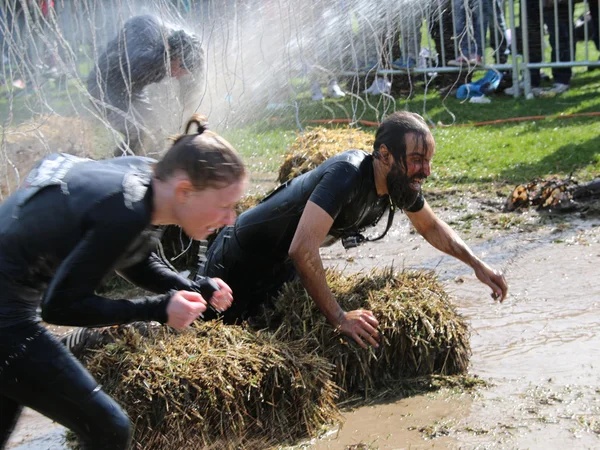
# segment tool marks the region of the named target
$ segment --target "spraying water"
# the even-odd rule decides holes
[[[182,78],[166,76],[146,88],[152,107],[152,119],[130,119],[153,138],[143,152],[154,157],[167,147],[166,137],[178,133],[189,116],[196,111],[206,115],[215,130],[233,129],[271,117],[289,121],[302,130],[304,119],[315,115],[315,103],[310,101],[309,86],[322,86],[325,94],[329,82],[340,82],[350,100],[322,106],[317,113],[322,117],[344,118],[356,121],[373,112],[378,120],[398,108],[396,99],[385,89],[376,96],[363,95],[379,70],[403,59],[418,58],[421,45],[431,47],[430,42],[419,42],[423,21],[432,16],[447,1],[382,0],[374,4],[366,0],[305,0],[300,2],[289,0],[155,0],[147,1],[125,0],[64,0],[42,1],[6,0],[0,10],[2,57],[0,76],[4,84],[0,91],[0,119],[2,124],[0,200],[17,186],[29,160],[33,161],[50,152],[63,151],[99,158],[111,156],[114,148],[123,146],[128,140],[107,115],[106,105],[90,94],[87,81],[109,43],[117,37],[130,18],[146,14],[150,15],[167,30],[181,30],[198,38],[205,55],[202,70]],[[423,75],[403,75],[408,81],[410,98],[415,77]],[[383,76],[393,81],[393,75],[383,72]],[[168,32],[163,32],[164,43],[168,42]],[[136,65],[132,58],[128,67]]]

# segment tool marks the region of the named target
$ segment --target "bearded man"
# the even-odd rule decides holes
[[[261,304],[275,297],[283,284],[297,275],[330,324],[365,348],[379,345],[378,323],[371,311],[363,310],[345,311],[340,307],[327,284],[319,248],[340,239],[347,248],[366,240],[360,232],[376,223],[390,208],[389,228],[394,208],[403,210],[417,231],[434,247],[462,261],[473,268],[478,279],[492,289],[492,298],[503,301],[507,293],[507,284],[502,274],[481,261],[448,225],[436,216],[423,197],[421,186],[431,172],[431,161],[435,151],[435,144],[432,134],[421,116],[408,112],[396,112],[384,120],[377,131],[372,154],[358,150],[349,150],[329,159],[316,168],[280,186],[255,207],[241,214],[235,224],[222,229],[207,252],[207,260],[200,266],[199,275],[222,278],[232,289],[236,299],[222,317],[228,324],[257,314]]]

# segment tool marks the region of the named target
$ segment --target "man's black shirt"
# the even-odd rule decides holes
[[[208,249],[206,262],[199,267],[199,275],[222,278],[231,288],[234,296],[234,303],[222,316],[225,323],[234,323],[239,320],[259,313],[259,305],[276,296],[282,285],[294,278],[296,271],[288,253],[300,220],[308,201],[312,201],[330,215],[334,220],[323,245],[330,244],[340,238],[355,235],[368,227],[375,225],[389,207],[390,201],[388,195],[378,196],[374,179],[373,156],[363,151],[350,150],[329,159],[313,170],[282,185],[255,207],[243,213],[237,220],[234,226],[227,227],[222,230]],[[416,212],[424,206],[424,200],[421,194],[409,211]],[[213,318],[214,314],[207,310],[205,318]]]
[[[92,96],[116,107],[127,112],[132,99],[141,95],[145,87],[153,83],[161,82],[167,75],[167,68],[169,64],[166,46],[165,30],[153,16],[147,15],[139,15],[128,20],[116,38],[108,43],[106,50],[99,58],[96,66],[87,78],[88,90]]]
[[[266,258],[286,258],[287,254],[307,202],[312,201],[330,215],[335,220],[328,234],[327,244],[343,237],[361,232],[368,227],[375,225],[389,207],[388,195],[378,196],[375,184],[372,155],[360,150],[350,150],[330,158],[316,168],[282,185],[258,205],[242,214],[235,223],[235,235],[242,250]],[[422,194],[408,211],[416,212],[424,206]]]

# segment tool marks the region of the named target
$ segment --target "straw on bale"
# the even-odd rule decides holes
[[[166,326],[141,332],[131,327],[120,327],[120,335],[114,343],[92,353],[86,366],[104,387],[125,409],[135,425],[134,440],[139,449],[205,448],[224,438],[243,445],[258,439],[261,443],[283,442],[314,434],[322,425],[338,419],[338,411],[335,405],[337,389],[331,379],[332,367],[326,360],[304,349],[302,342],[281,342],[268,333],[256,333],[237,326],[226,326],[219,322],[198,324],[182,333],[169,332]]]
[[[260,194],[250,194],[245,196],[240,199],[235,208],[237,216],[241,214],[247,210],[257,205],[261,201],[264,196]]]
[[[343,391],[342,397],[368,396],[376,391],[393,389],[399,380],[426,375],[452,375],[466,373],[470,355],[469,332],[465,319],[457,312],[444,288],[432,273],[421,271],[417,272],[407,271],[395,272],[390,268],[369,273],[346,276],[335,270],[327,270],[327,281],[336,299],[344,310],[366,309],[372,311],[379,323],[379,330],[382,335],[379,349],[362,350],[351,338],[343,337],[327,323],[323,315],[298,281],[287,284],[274,302],[274,310],[270,326],[277,329],[276,336],[289,343],[302,338],[314,352],[326,358],[335,366],[334,381]]]
[[[310,171],[331,157],[346,150],[357,149],[372,151],[374,140],[373,135],[356,128],[337,128],[333,129],[323,128],[314,128],[306,131],[293,142],[285,156],[279,171],[278,182],[283,183],[303,173]]]

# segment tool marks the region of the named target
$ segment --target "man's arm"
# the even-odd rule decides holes
[[[333,218],[324,210],[312,201],[308,201],[289,249],[289,255],[294,263],[304,287],[327,319],[330,324],[339,329],[343,333],[354,338],[359,345],[366,349],[365,341],[373,346],[378,347],[379,334],[377,330],[378,322],[370,311],[358,310],[345,313],[337,302],[327,284],[325,273],[319,251],[319,247],[327,235],[333,223]]]
[[[419,212],[405,212],[415,228],[430,244],[439,250],[456,258],[473,268],[478,279],[491,288],[493,292],[492,297],[502,302],[506,296],[508,288],[506,281],[501,273],[493,269],[473,254],[471,250],[450,226],[436,216],[426,201],[423,207]]]

